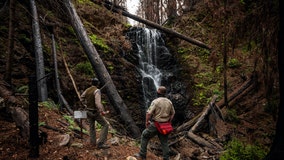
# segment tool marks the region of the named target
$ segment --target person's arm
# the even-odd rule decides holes
[[[101,102],[101,93],[99,89],[97,89],[94,93],[95,98],[95,102],[96,106],[101,114],[101,115],[105,115],[107,113],[104,111],[104,107],[102,103]]]
[[[171,108],[171,112],[169,121],[170,123],[173,119],[175,114],[175,110],[172,104]]]
[[[150,125],[150,121],[152,114],[151,114],[147,112],[146,115],[146,120],[145,124],[146,128]]]
[[[86,107],[86,100],[85,99],[86,91],[85,91],[81,94],[80,99],[80,100],[84,107]]]

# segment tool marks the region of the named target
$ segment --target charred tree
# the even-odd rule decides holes
[[[7,83],[11,84],[11,78],[12,66],[14,51],[14,33],[15,29],[14,25],[15,11],[15,0],[10,0],[9,13],[9,29],[8,46],[8,52],[6,64],[6,68],[5,72],[4,79]]]
[[[38,80],[37,84],[38,86],[38,95],[39,101],[46,101],[48,97],[47,90],[46,80],[45,77],[44,58],[42,49],[42,45],[40,32],[39,21],[37,12],[37,8],[34,0],[30,0],[30,7],[32,15],[32,26],[33,34],[34,48],[36,67],[36,76]]]
[[[276,126],[276,132],[274,140],[269,152],[265,159],[268,160],[282,160],[284,157],[284,137],[283,139],[284,131],[283,127],[284,121],[284,103],[283,99],[284,91],[283,83],[284,81],[283,72],[279,72],[279,76],[280,96],[280,102],[278,106],[278,118]],[[283,40],[284,42],[284,34],[283,30],[284,24],[284,20],[283,15],[284,17],[284,11],[282,10],[280,10],[280,30],[278,34],[278,39],[279,37],[278,44],[278,67],[279,69],[283,67],[284,59],[283,53],[284,51]],[[284,2],[280,0],[279,0],[279,4],[280,8],[283,8],[284,6]]]
[[[64,0],[63,2],[71,19],[70,20],[75,31],[85,51],[91,64],[98,78],[102,84],[106,84],[105,88],[109,99],[116,110],[120,115],[128,130],[132,135],[135,139],[136,138],[140,137],[140,131],[138,127],[130,115],[128,110],[122,99],[118,93],[114,84],[105,66],[98,53],[87,34],[73,4],[72,4],[70,0]]]
[[[29,157],[35,158],[39,157],[39,143],[38,124],[38,99],[37,88],[37,84],[36,77],[34,76],[30,76],[29,81],[29,115],[30,133],[29,138],[30,150]]]

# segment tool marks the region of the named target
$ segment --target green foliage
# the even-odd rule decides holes
[[[189,52],[189,49],[181,47],[177,49],[179,50],[177,51],[179,54],[183,54]]]
[[[41,126],[45,126],[47,124],[44,122],[39,122],[38,126],[40,127]]]
[[[127,28],[131,28],[133,26],[129,23],[126,23],[125,26]]]
[[[80,73],[82,73],[86,75],[94,75],[94,73],[91,63],[88,61],[84,62],[82,62],[78,63],[75,67],[75,70]]]
[[[220,96],[222,96],[223,93],[220,90],[220,84],[218,81],[218,77],[216,77],[217,75],[209,71],[207,72],[201,72],[194,75],[196,83],[194,86],[195,93],[193,99],[193,105],[196,106],[204,106],[208,104],[210,102],[211,98],[214,94]]]
[[[58,108],[58,105],[55,104],[54,101],[50,100],[46,100],[48,101],[39,102],[38,106],[39,105],[40,106],[47,107],[49,109],[54,109]]]
[[[223,72],[224,68],[222,65],[220,65],[216,67],[216,72],[219,73],[219,74]]]
[[[228,108],[227,113],[225,116],[225,120],[229,122],[239,123],[240,121],[237,115],[237,113],[235,109],[229,109]]]
[[[102,125],[96,122],[95,125],[97,130],[98,128],[98,130],[102,129]]]
[[[244,5],[245,5],[245,0],[240,0],[240,3]]]
[[[67,127],[71,130],[74,130],[81,131],[81,128],[78,126],[76,124],[74,120],[73,116],[63,115],[64,119],[66,119],[69,124],[69,127]],[[86,130],[82,129],[82,132],[86,134],[88,134],[88,132]]]
[[[26,85],[22,86],[20,86],[17,90],[18,93],[27,94],[28,94],[29,87]]]
[[[261,160],[266,157],[265,156],[267,153],[267,151],[259,146],[255,145],[245,144],[242,142],[236,139],[234,139],[228,143],[225,147],[225,152],[220,156],[220,160]]]
[[[104,51],[104,53],[107,53],[110,49],[109,48],[105,43],[103,39],[99,38],[95,35],[93,34],[94,35],[90,35],[89,37],[94,45],[95,45]]]
[[[228,63],[228,67],[233,68],[237,68],[241,66],[241,63],[237,60],[239,59],[232,58],[230,59],[229,59]]]
[[[72,34],[72,35],[76,35],[74,30],[72,26],[67,26],[66,28],[68,32]]]
[[[78,0],[79,3],[84,4],[85,3],[90,4],[92,2],[89,0]]]
[[[33,41],[29,38],[28,38],[26,34],[19,34],[18,37],[19,40],[24,42],[27,43],[27,44],[32,42]]]
[[[75,124],[75,122],[72,116],[64,115],[63,116],[69,124],[70,126],[74,126]]]
[[[110,73],[113,73],[114,69],[114,66],[112,65],[110,65],[107,67]]]
[[[210,51],[207,49],[202,48],[198,48],[197,50],[197,54],[200,58],[202,61],[206,62],[207,61],[210,54]]]
[[[207,97],[204,93],[205,92],[199,92],[197,93],[196,93],[192,100],[193,101],[193,105],[196,106],[200,106],[204,105],[208,102],[208,98]]]

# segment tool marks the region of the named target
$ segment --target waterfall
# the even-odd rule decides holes
[[[144,29],[145,37],[141,37],[142,39],[142,44],[137,44],[139,52],[139,71],[141,72],[142,78],[142,79],[147,78],[149,78],[154,81],[153,82],[156,90],[160,85],[161,83],[162,72],[157,68],[157,55],[158,57],[157,50],[157,38],[161,37],[160,36],[159,32],[156,31],[156,30]]]
[[[136,55],[138,58],[138,62],[137,67],[141,75],[141,80],[145,105],[145,108],[149,107],[150,104],[153,99],[156,98],[156,92],[157,88],[161,85],[166,85],[162,83],[168,75],[172,75],[173,74],[167,71],[168,65],[171,64],[172,57],[165,45],[164,41],[160,32],[159,33],[156,29],[140,28],[132,32],[128,35],[132,41],[135,46],[137,52]]]
[[[141,89],[139,93],[143,92],[143,99],[137,101],[144,103],[140,105],[141,109],[142,116],[144,116],[145,112],[148,108],[152,100],[157,97],[157,89],[161,84],[167,88],[167,97],[172,101],[175,108],[177,117],[178,117],[177,121],[182,121],[189,118],[193,115],[187,107],[190,99],[188,95],[186,87],[180,78],[180,71],[181,69],[178,65],[174,56],[170,53],[165,44],[163,37],[164,35],[159,32],[158,30],[154,29],[135,27],[129,29],[126,35],[130,41],[132,45],[132,52],[125,56],[126,59],[136,66],[136,68],[139,72],[138,78],[141,83]]]

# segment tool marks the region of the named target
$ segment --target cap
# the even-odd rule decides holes
[[[92,85],[98,85],[99,84],[99,80],[96,78],[92,78],[91,81]]]

